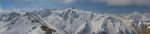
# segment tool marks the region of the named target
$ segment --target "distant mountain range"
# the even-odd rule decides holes
[[[56,9],[45,9],[30,11],[11,11],[9,12],[1,11],[0,16],[0,34],[133,34],[150,33],[149,29],[150,27],[149,28],[150,22],[150,13],[140,13],[136,12],[129,14],[116,14],[102,13],[104,14],[100,13],[95,13],[87,11],[80,10],[78,9],[69,8],[67,9],[62,9],[64,10]],[[148,33],[147,31],[148,29]]]

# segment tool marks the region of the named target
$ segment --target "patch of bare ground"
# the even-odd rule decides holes
[[[45,34],[52,34],[52,32],[56,32],[57,31],[46,26],[41,26],[41,28],[44,32],[45,30]]]
[[[150,34],[150,29],[146,28],[142,31],[137,33],[140,34]]]
[[[150,25],[144,25],[140,28],[136,27],[138,26],[132,25],[135,30],[136,30],[137,34],[150,34],[150,28],[148,28]]]

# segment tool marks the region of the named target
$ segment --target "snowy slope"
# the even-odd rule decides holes
[[[52,9],[54,10],[48,9],[44,9],[32,11],[23,11],[17,12],[19,11],[13,11],[8,13],[3,11],[0,11],[1,12],[0,15],[0,34],[47,34],[45,33],[50,32],[52,31],[47,31],[43,30],[42,26],[44,26],[49,27],[46,29],[55,30],[51,32],[53,33],[51,34],[136,34],[140,31],[144,31],[143,30],[144,27],[149,25],[150,21],[150,17],[149,13],[144,13],[144,14],[136,12],[131,14],[122,14],[118,15],[114,14],[108,14],[106,13],[102,14],[90,12],[77,9],[67,8],[69,9]]]

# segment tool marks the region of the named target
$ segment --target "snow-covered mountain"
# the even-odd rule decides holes
[[[95,13],[81,10],[77,9],[67,8],[69,9],[52,9],[54,10],[50,9],[45,9],[30,11],[10,11],[9,13],[4,11],[0,11],[1,12],[0,15],[0,34],[138,34],[140,32],[144,31],[144,29],[149,27],[150,21],[150,17],[149,13],[144,13],[144,14],[136,12],[135,13],[127,14],[112,14],[102,13],[104,14],[99,13]]]

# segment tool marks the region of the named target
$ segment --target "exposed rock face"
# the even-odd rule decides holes
[[[138,31],[138,33],[136,34],[150,34],[150,27],[149,29],[146,25],[145,27],[142,31]]]
[[[45,30],[45,34],[52,34],[52,32],[56,32],[57,31],[46,26],[41,26],[41,28],[44,32]]]

